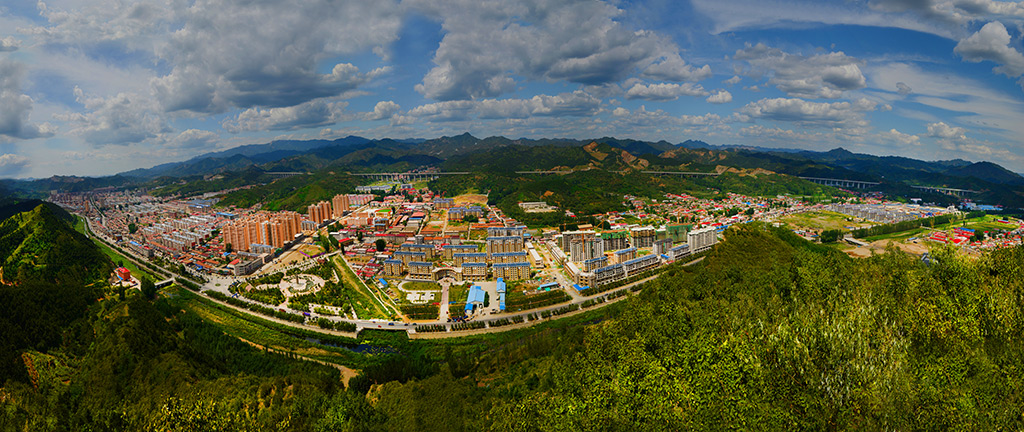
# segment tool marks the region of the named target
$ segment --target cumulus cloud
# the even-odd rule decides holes
[[[382,120],[391,119],[394,115],[400,111],[400,105],[392,101],[380,101],[375,106],[373,112],[368,115],[368,120]]]
[[[600,100],[586,92],[577,90],[571,93],[564,93],[556,95],[539,95],[526,99],[487,99],[476,101],[446,101],[422,105],[410,110],[408,114],[413,117],[429,119],[435,121],[456,121],[467,120],[475,116],[481,119],[522,119],[538,117],[577,117],[595,115],[600,109]]]
[[[877,103],[864,99],[860,99],[850,102],[811,102],[800,99],[790,98],[771,98],[749,103],[739,110],[740,114],[755,119],[760,119],[790,122],[808,126],[815,126],[839,128],[867,126],[867,122],[864,118],[864,113],[876,109]]]
[[[346,119],[345,109],[349,103],[341,101],[332,102],[322,99],[312,101],[293,106],[276,108],[250,108],[240,113],[234,118],[225,119],[222,123],[223,128],[232,133],[247,131],[292,130],[330,125]]]
[[[495,97],[515,88],[514,76],[535,80],[560,80],[587,85],[600,85],[624,79],[638,69],[650,70],[650,74],[675,78],[700,78],[711,70],[688,68],[678,55],[678,47],[666,39],[648,31],[636,31],[627,28],[614,19],[623,12],[609,3],[581,0],[558,2],[520,2],[438,1],[422,0],[409,2],[413,7],[440,20],[446,33],[432,59],[435,65],[415,88],[426,97],[443,101]]]
[[[674,100],[681,96],[705,96],[709,93],[700,85],[691,83],[678,84],[672,83],[663,83],[646,85],[641,83],[635,83],[625,94],[625,99],[638,99],[658,101]]]
[[[932,137],[943,139],[963,141],[967,139],[966,135],[966,131],[964,128],[951,126],[943,122],[929,123],[927,126],[928,135]]]
[[[897,92],[902,95],[907,95],[913,92],[912,88],[910,86],[903,82],[897,82],[896,85]]]
[[[643,71],[642,76],[649,79],[680,82],[685,81],[699,81],[710,77],[712,73],[710,66],[705,64],[700,69],[686,63],[677,52],[666,57],[664,57],[649,66]]]
[[[727,103],[732,101],[732,97],[731,93],[725,90],[719,90],[705,99],[708,103],[719,104]]]
[[[70,133],[81,136],[86,142],[95,145],[104,145],[108,144],[125,145],[144,141],[172,130],[149,99],[133,93],[120,93],[112,97],[88,96],[80,87],[75,87],[74,92],[77,101],[84,106],[85,112],[62,114],[54,117],[75,125]]]
[[[956,8],[969,14],[975,16],[995,16],[1018,17],[1024,17],[1024,4],[1017,2],[1010,2],[987,0],[957,0],[952,3]]]
[[[860,68],[862,61],[846,55],[842,52],[834,52],[809,56],[791,54],[761,43],[735,51],[734,59],[745,61],[751,66],[750,74],[759,76],[766,75],[770,77],[768,83],[775,86],[792,97],[838,99],[846,91],[861,89],[866,86],[866,80]]]
[[[1009,45],[1011,38],[1004,25],[997,20],[984,25],[979,31],[960,41],[953,50],[964,59],[971,62],[992,61],[1001,64],[992,70],[1011,77],[1017,77],[1024,74],[1024,55]]]
[[[180,14],[184,24],[158,52],[159,57],[173,65],[170,73],[153,80],[152,86],[164,109],[169,111],[186,110],[202,113],[222,112],[231,108],[280,107],[293,106],[319,98],[338,96],[357,88],[385,70],[363,73],[349,63],[337,63],[328,74],[317,72],[322,62],[343,54],[350,54],[369,48],[385,46],[396,39],[401,20],[395,1],[353,2],[336,2],[328,0],[305,1],[296,3],[266,2],[255,5],[245,0],[199,0]]]
[[[53,128],[47,124],[38,125],[29,122],[28,118],[33,108],[33,99],[22,92],[22,79],[25,73],[24,65],[8,59],[0,59],[0,136],[16,139],[28,139],[53,136]]]
[[[13,37],[9,36],[8,37],[0,38],[0,52],[10,52],[18,50],[20,46],[20,41]]]
[[[712,113],[701,115],[684,115],[678,116],[672,115],[660,109],[653,110],[649,110],[643,105],[632,111],[621,107],[616,108],[612,113],[615,118],[615,123],[617,126],[640,127],[663,127],[670,126],[677,127],[710,126],[719,124],[723,121],[719,115]]]
[[[0,177],[13,177],[25,171],[30,166],[30,162],[28,158],[14,154],[2,154],[0,157]]]
[[[893,128],[888,131],[885,135],[890,139],[896,142],[906,145],[920,145],[920,139],[917,135],[907,134],[901,132]]]
[[[733,85],[738,83],[741,82],[741,78],[739,76],[735,75],[732,77],[722,82],[729,85]]]
[[[215,147],[219,137],[216,133],[207,130],[187,129],[179,134],[169,142],[174,147],[185,149],[211,149]]]

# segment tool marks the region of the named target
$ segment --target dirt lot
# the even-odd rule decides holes
[[[477,194],[465,194],[454,197],[454,201],[456,205],[474,204],[481,205],[486,205],[487,201],[487,195]]]
[[[865,258],[871,256],[871,251],[880,254],[884,252],[888,244],[891,242],[902,251],[919,256],[929,251],[928,244],[919,240],[919,243],[907,243],[888,240],[879,240],[869,244],[869,247],[859,247],[844,251],[850,256],[856,258]]]

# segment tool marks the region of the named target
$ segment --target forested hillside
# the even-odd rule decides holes
[[[24,282],[71,283],[92,283],[105,280],[112,270],[109,260],[87,239],[73,228],[74,217],[54,204],[40,203],[31,210],[15,214],[0,222],[0,257],[2,257],[3,281],[16,284]]]
[[[2,260],[2,280],[0,284],[0,382],[10,378],[26,378],[26,370],[17,360],[20,351],[27,348],[45,350],[61,345],[62,334],[70,324],[83,316],[88,305],[103,295],[103,289],[112,270],[110,260],[89,240],[71,227],[72,216],[52,204],[37,203],[33,209],[15,214],[0,222],[0,256]],[[0,209],[4,214],[8,208],[21,209],[22,204]]]

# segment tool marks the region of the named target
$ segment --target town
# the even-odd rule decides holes
[[[792,196],[752,197],[729,193],[718,199],[698,199],[686,194],[666,194],[662,200],[623,196],[623,202],[632,210],[595,215],[593,222],[554,227],[530,228],[487,204],[486,194],[443,197],[430,191],[425,184],[386,179],[309,205],[305,212],[216,207],[216,197],[158,199],[143,192],[107,191],[53,194],[49,199],[83,216],[92,232],[138,260],[150,262],[204,282],[202,290],[225,299],[254,304],[332,329],[344,322],[355,322],[357,328],[411,326],[421,332],[482,328],[510,322],[521,323],[546,311],[607,300],[610,291],[646,279],[668,265],[697,261],[721,239],[722,232],[735,224],[758,221],[787,226],[813,242],[823,230],[803,227],[796,219],[812,217],[836,217],[848,229],[962,213],[957,209],[888,202],[870,196],[835,198],[831,204],[815,204]],[[924,240],[976,249],[1019,245],[1022,223],[1003,219],[1008,228],[985,239],[964,228],[922,236]],[[544,202],[523,202],[518,205],[527,212],[563,211]],[[847,234],[845,240],[852,256],[870,245]],[[119,268],[113,282],[139,284],[127,269]]]

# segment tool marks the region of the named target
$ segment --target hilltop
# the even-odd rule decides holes
[[[54,204],[40,203],[30,210],[14,214],[0,222],[0,257],[2,257],[2,281],[9,284],[32,282],[67,284],[72,283],[90,284],[105,281],[112,271],[110,262],[91,241],[73,228],[74,217]]]

